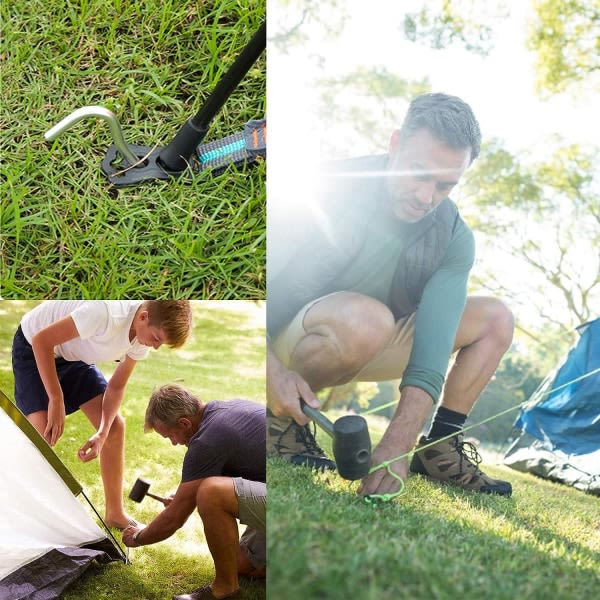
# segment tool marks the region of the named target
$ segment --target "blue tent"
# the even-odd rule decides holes
[[[580,338],[554,373],[550,374],[524,406],[516,420],[514,426],[519,432],[505,455],[504,463],[513,468],[567,484],[595,495],[600,495],[600,317],[579,327]]]

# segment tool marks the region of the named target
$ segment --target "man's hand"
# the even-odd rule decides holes
[[[399,480],[388,472],[387,467],[382,467],[368,475],[363,479],[357,493],[362,496],[367,496],[373,494],[383,495],[384,494],[392,494],[396,492],[400,489],[401,484]],[[383,448],[380,443],[372,454],[372,466],[376,466],[386,461],[396,457],[400,454],[397,449],[391,448]],[[406,481],[408,474],[408,460],[405,458],[393,462],[388,466],[392,471],[404,481]]]
[[[137,541],[133,539],[133,536],[144,529],[143,527],[129,526],[123,531],[122,538],[122,542],[128,547],[138,547],[143,545]]]
[[[47,423],[43,436],[50,446],[54,446],[58,440],[62,435],[64,431],[65,415],[65,409],[64,400],[61,393],[60,397],[49,400]]]
[[[305,425],[311,421],[301,410],[300,399],[313,408],[319,410],[321,406],[313,391],[305,380],[297,373],[286,368],[269,349],[267,360],[267,403],[269,408],[275,416],[290,416],[300,425]]]
[[[402,432],[397,430],[392,422],[380,442],[372,453],[371,463],[374,467],[413,449],[411,444],[402,439]],[[401,484],[399,480],[389,473],[387,468],[382,467],[364,477],[358,490],[359,495],[364,496],[375,494],[383,495],[397,492],[400,488]],[[404,481],[408,478],[408,460],[404,458],[391,463],[389,468]]]
[[[172,502],[175,496],[175,493],[170,493],[169,495],[162,498],[162,500],[160,500],[165,507],[168,507]]]
[[[83,462],[88,462],[94,459],[99,456],[101,450],[106,438],[98,433],[95,433],[78,451],[78,455],[79,459]]]
[[[424,390],[411,386],[407,386],[402,389],[399,404],[394,416],[382,438],[372,455],[372,466],[376,466],[382,463],[407,453],[412,450],[432,407],[432,398]],[[383,467],[364,477],[357,492],[362,496],[374,494],[389,494],[397,492],[400,488],[401,484],[399,480],[388,472],[387,468]],[[408,476],[408,461],[406,457],[392,462],[388,467],[405,482]]]

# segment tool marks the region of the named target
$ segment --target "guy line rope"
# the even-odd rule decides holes
[[[405,458],[411,459],[414,453],[414,449],[411,451],[390,459],[372,467],[368,473],[372,473],[384,467],[391,476],[398,480],[400,487],[398,491],[393,493],[379,494],[371,494],[364,497],[365,502],[372,505],[377,505],[387,502],[405,493],[405,483],[391,468],[392,463]],[[493,420],[521,407],[529,401],[528,399],[497,414],[487,418],[479,422],[465,427],[459,431],[450,435],[437,439],[433,442],[421,446],[420,450],[433,446],[440,442],[451,438]],[[561,385],[541,393],[542,396],[548,395],[600,372],[600,367],[599,367]],[[363,415],[375,412],[392,405],[396,404],[396,401],[392,402],[361,413]]]

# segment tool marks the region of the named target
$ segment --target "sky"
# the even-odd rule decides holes
[[[600,120],[597,116],[597,98],[585,94],[556,96],[546,102],[535,96],[534,54],[525,49],[526,20],[530,13],[530,2],[509,0],[510,16],[495,27],[494,48],[487,57],[471,54],[459,45],[442,50],[435,50],[405,40],[402,28],[404,11],[418,10],[422,2],[415,0],[377,0],[369,3],[358,0],[347,0],[340,3],[350,16],[338,37],[328,39],[323,36],[324,28],[309,23],[300,26],[299,31],[307,37],[304,43],[288,47],[285,52],[268,40],[268,110],[270,143],[268,185],[270,227],[277,221],[281,207],[286,206],[283,217],[305,204],[307,174],[323,160],[386,152],[389,136],[402,120],[407,104],[401,99],[392,108],[398,119],[383,122],[381,140],[376,144],[357,135],[351,127],[323,128],[318,116],[318,78],[339,76],[360,65],[370,68],[383,67],[406,79],[430,78],[432,90],[460,96],[471,105],[479,121],[484,139],[500,138],[505,148],[520,157],[541,158],[552,146],[548,140],[557,133],[570,143],[597,144],[600,139]],[[299,22],[299,13],[279,0],[269,0],[267,7],[269,18],[269,38]],[[515,287],[527,285],[529,275],[526,271],[515,272],[514,266],[489,255],[482,260],[495,260],[515,281]],[[319,4],[320,17],[332,24],[339,24],[339,14],[325,1]],[[340,141],[334,155],[327,140],[333,136]],[[378,106],[366,99],[365,109],[377,114]],[[341,94],[337,99],[338,104],[355,99]],[[543,228],[543,223],[532,223],[532,228]],[[276,262],[269,256],[270,265]]]
[[[418,79],[426,75],[430,78],[433,90],[459,95],[472,106],[479,120],[484,137],[501,137],[509,148],[514,151],[541,143],[551,133],[561,133],[578,142],[596,142],[600,137],[600,121],[597,117],[597,99],[590,96],[559,96],[544,102],[534,96],[534,54],[524,48],[526,20],[530,10],[528,1],[510,1],[510,17],[495,26],[494,48],[488,57],[481,57],[468,52],[459,45],[442,50],[435,50],[406,41],[401,30],[405,10],[417,10],[422,2],[411,0],[377,0],[369,3],[358,0],[345,0],[341,4],[351,17],[338,37],[326,39],[320,36],[321,28],[310,24],[299,28],[308,38],[306,42],[283,53],[270,42],[268,52],[269,120],[287,122],[291,119],[302,123],[303,138],[318,139],[327,132],[319,132],[314,112],[318,98],[315,81],[319,76],[335,76],[351,70],[354,65],[383,66],[403,77]],[[298,13],[278,0],[268,0],[269,36],[298,22]],[[321,70],[314,67],[313,55],[322,55]],[[320,12],[327,19],[327,2],[322,2]],[[303,139],[296,139],[294,145],[304,147]],[[332,10],[331,23],[340,19]]]

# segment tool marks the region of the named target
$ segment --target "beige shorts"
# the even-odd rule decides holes
[[[248,525],[240,539],[240,546],[246,553],[253,566],[258,569],[266,566],[266,483],[253,481],[240,478],[232,478],[234,489],[238,499],[240,523]]]
[[[386,347],[361,368],[359,372],[352,380],[357,381],[387,381],[401,378],[408,363],[412,347],[416,312],[406,317],[401,319],[396,322],[394,334],[390,339]],[[272,350],[278,358],[285,366],[290,367],[291,357],[296,346],[307,333],[304,327],[304,319],[309,310],[323,299],[340,293],[336,292],[307,303],[296,315],[292,321],[281,331],[272,344]]]

